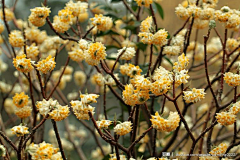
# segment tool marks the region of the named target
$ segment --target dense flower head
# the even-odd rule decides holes
[[[134,0],[137,2],[138,6],[142,6],[149,7],[153,2],[153,0]]]
[[[186,8],[180,4],[175,8],[175,12],[178,17],[182,19],[186,19],[190,16],[188,11],[187,8]]]
[[[150,88],[152,93],[156,95],[157,96],[162,95],[166,93],[167,93],[171,86],[171,84],[172,82],[166,79],[162,79],[158,80],[154,82],[151,84],[151,88]]]
[[[239,42],[237,39],[232,38],[228,38],[227,40],[226,47],[229,51],[232,51],[238,47],[240,43]]]
[[[27,57],[31,59],[35,59],[39,54],[39,50],[38,45],[37,47],[35,43],[33,43],[29,46],[26,46]]]
[[[104,76],[100,73],[95,73],[97,74],[92,75],[91,80],[92,83],[98,85],[99,86],[103,86],[105,84],[105,80]]]
[[[104,128],[108,128],[110,124],[111,126],[112,122],[113,121],[107,120],[99,120],[101,121],[96,121],[98,128],[103,129]]]
[[[221,125],[225,125],[224,126],[233,124],[236,120],[236,115],[235,115],[231,112],[220,112],[222,113],[217,113],[216,118],[218,123],[220,123]]]
[[[129,85],[125,85],[125,90],[121,93],[123,94],[123,98],[124,102],[128,105],[133,106],[135,105],[137,101],[137,97],[135,93],[134,95],[134,88],[132,84],[127,84]]]
[[[5,13],[6,21],[10,21],[14,19],[15,18],[14,14],[12,10],[8,8],[6,8],[4,9]],[[3,14],[3,10],[1,7],[0,12],[0,17],[3,21],[4,19]]]
[[[157,129],[158,131],[165,132],[170,132],[174,130],[179,126],[180,118],[180,117],[177,112],[170,112],[169,117],[166,119],[162,118],[159,114],[160,113],[156,112],[154,117],[152,114],[152,119],[149,120],[153,123],[152,124],[153,128]]]
[[[95,16],[96,17],[89,19],[91,20],[91,24],[94,26],[96,26],[99,31],[106,31],[111,29],[113,24],[112,19],[109,17],[104,16],[101,14],[97,15],[96,13]]]
[[[190,76],[188,75],[188,71],[184,69],[184,70],[179,71],[181,72],[175,72],[175,82],[176,86],[178,86],[182,84],[183,83],[184,84],[188,82],[187,78],[188,79]]]
[[[136,52],[134,47],[123,47],[123,48],[118,50],[118,56],[122,55],[121,56],[120,59],[126,60],[130,60],[134,57]]]
[[[42,26],[46,23],[46,19],[49,15],[51,13],[50,8],[44,7],[37,7],[33,9],[31,9],[31,13],[28,19],[31,23],[32,24],[37,27],[41,27]]]
[[[20,47],[24,46],[24,38],[21,31],[15,30],[13,30],[9,35],[9,44],[10,42],[11,46],[16,47]]]
[[[127,122],[123,122],[119,124],[118,124],[114,127],[114,131],[116,134],[121,136],[126,134],[130,132],[132,128],[132,123],[129,121],[125,121]]]
[[[21,94],[18,93],[17,92],[13,98],[13,102],[15,105],[16,106],[20,108],[25,107],[23,106],[27,105],[29,97],[28,96],[27,94],[26,96],[24,92],[19,93]]]
[[[43,72],[41,73],[46,74],[54,69],[55,67],[56,62],[55,61],[55,57],[52,58],[52,57],[50,54],[47,58],[40,61],[38,61],[37,65],[36,63],[37,70]]]
[[[81,101],[85,104],[88,104],[86,105],[93,103],[97,103],[96,97],[97,98],[100,96],[96,94],[80,94]]]
[[[161,66],[155,70],[152,78],[154,78],[152,79],[156,81],[160,80],[164,80],[173,81],[172,74],[173,73],[169,71],[164,68],[164,67]]]
[[[12,128],[11,129],[12,133],[19,137],[20,136],[24,136],[24,135],[29,133],[28,128],[29,127],[26,127],[21,124],[19,126],[15,126]]]
[[[134,78],[130,80],[131,82],[131,84],[135,85],[133,86],[137,88],[137,90],[149,90],[151,85],[151,83],[147,78],[143,78],[145,77],[141,75],[137,75],[133,77]]]
[[[240,75],[239,74],[235,74],[231,72],[226,72],[224,75],[224,79],[226,83],[230,86],[239,86],[240,84]]]
[[[37,101],[37,102],[36,106],[39,111],[40,114],[44,116],[47,116],[45,115],[49,114],[52,120],[53,119],[56,121],[60,121],[68,117],[69,113],[70,112],[68,107],[67,105],[65,106],[61,106],[58,102],[57,100],[54,100],[51,98],[48,100],[43,99],[42,101]]]
[[[73,17],[72,13],[73,12],[67,9],[63,9],[59,11],[58,14],[59,20],[64,23],[71,23]]]
[[[190,102],[195,103],[196,103],[200,101],[205,98],[205,94],[206,94],[204,91],[204,89],[199,89],[193,88],[192,91],[183,91],[184,95],[183,97],[187,104],[188,103],[192,103]]]
[[[18,117],[22,119],[26,118],[30,116],[32,111],[32,107],[28,106],[25,106],[21,108],[16,107],[15,109],[15,113]]]
[[[164,30],[166,29],[160,29],[160,30],[156,32],[153,36],[152,44],[153,44],[157,45],[162,46],[166,44],[167,44],[168,39],[167,41],[168,33],[168,32]]]
[[[240,109],[240,101],[239,101],[235,103],[230,105],[231,109],[230,107],[229,112],[235,115],[237,115],[239,113]]]
[[[13,58],[13,62],[14,66],[17,70],[21,72],[26,72],[24,73],[29,72],[33,69],[32,63],[31,65],[31,60],[26,58],[26,57],[25,53],[24,55],[17,56],[16,58]]]
[[[84,51],[78,47],[74,47],[73,46],[72,51],[68,52],[69,57],[74,61],[79,62],[83,60],[84,60]]]
[[[176,71],[180,71],[184,69],[186,69],[186,67],[187,67],[189,63],[189,59],[186,57],[184,53],[183,53],[178,57],[178,61],[174,63],[173,69],[176,73]]]
[[[74,113],[76,117],[80,120],[89,120],[89,118],[90,118],[88,113],[91,112],[91,114],[94,114],[94,110],[95,108],[90,105],[85,104],[81,101],[71,101],[70,103]]]
[[[165,46],[163,50],[163,54],[170,55],[171,56],[175,56],[179,54],[181,50],[180,46]]]
[[[140,29],[141,32],[152,32],[153,30],[153,26],[152,28],[153,22],[152,16],[148,16],[146,19],[141,22]]]
[[[216,13],[214,15],[216,20],[218,20],[220,22],[227,22],[229,18],[233,13],[231,9],[227,6],[224,6],[220,9],[222,10],[218,10],[214,12]]]
[[[60,33],[63,33],[67,31],[70,27],[70,22],[68,22],[68,21],[64,19],[65,20],[60,20],[62,19],[58,16],[54,16],[53,22],[52,25],[55,30]]]
[[[215,148],[213,149],[209,152],[211,155],[218,155],[223,154],[227,151],[228,145],[229,144],[224,143],[222,143],[220,144]]]
[[[142,71],[139,66],[135,66],[135,65],[128,63],[130,64],[128,64],[121,66],[120,67],[120,71],[123,75],[127,74],[126,75],[132,78],[137,75],[141,75],[140,74]]]
[[[145,44],[152,44],[153,38],[153,34],[151,33],[145,32],[141,32],[137,35],[141,38],[141,42]]]
[[[72,12],[72,13],[74,16],[78,16],[80,14],[86,13],[88,8],[88,3],[79,1],[75,3],[71,0],[67,3],[66,2],[66,6],[65,8]]]
[[[85,61],[90,65],[94,65],[92,66],[99,64],[101,60],[105,59],[106,55],[107,55],[106,52],[106,47],[100,42],[94,42],[96,43],[91,43],[88,48],[85,52],[84,55],[85,53]]]
[[[37,160],[37,159],[48,160],[54,160],[54,156],[56,159],[56,154],[59,154],[58,150],[59,150],[58,148],[54,148],[53,145],[45,142],[43,142],[39,144],[35,144],[33,143],[28,146],[28,152],[32,157],[32,159],[36,159]],[[62,160],[61,158],[58,160]]]

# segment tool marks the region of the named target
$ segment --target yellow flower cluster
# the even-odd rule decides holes
[[[48,38],[46,31],[41,31],[37,28],[33,26],[32,27],[26,28],[25,31],[26,39],[30,41],[35,42],[38,44],[41,44],[47,40],[45,39],[49,39]]]
[[[129,121],[127,121],[116,125],[114,128],[114,132],[118,135],[123,136],[121,135],[125,135],[131,131],[132,127],[132,123]]]
[[[16,107],[15,109],[15,113],[18,117],[22,119],[26,118],[30,116],[32,111],[32,107],[28,106],[25,106],[21,108]]]
[[[49,15],[51,13],[50,8],[44,7],[37,7],[33,9],[31,9],[31,13],[28,19],[34,26],[39,27],[43,26],[46,22],[46,19]]]
[[[97,103],[96,97],[97,99],[99,96],[100,95],[92,94],[82,94],[80,95],[81,101],[75,100],[77,101],[72,101],[70,102],[71,106],[73,109],[73,111],[76,117],[80,120],[89,120],[89,118],[90,118],[88,113],[91,112],[93,115],[94,113],[94,109],[96,109],[89,104],[93,103]]]
[[[237,39],[232,38],[228,38],[227,40],[226,47],[229,51],[232,51],[238,47],[240,43],[239,42]]]
[[[188,71],[184,69],[184,70],[179,71],[181,72],[175,72],[175,85],[178,86],[182,84],[183,82],[183,84],[188,83],[187,79],[190,77],[187,73],[188,73]]]
[[[14,14],[11,9],[7,8],[5,8],[5,11],[6,21],[10,21],[14,19],[15,15],[14,17]],[[0,12],[0,17],[3,21],[4,20],[3,15],[3,10],[1,7]]]
[[[141,42],[145,44],[153,44],[157,45],[162,46],[168,43],[166,42],[168,41],[167,39],[168,35],[166,30],[165,32],[165,29],[160,29],[159,31],[154,34],[146,32],[141,32],[137,35],[141,38]]]
[[[163,54],[170,55],[171,56],[175,56],[179,54],[181,50],[180,46],[165,46],[163,50]]]
[[[226,83],[230,86],[239,86],[240,84],[240,75],[239,74],[235,74],[231,72],[226,72],[224,75],[224,79]]]
[[[233,124],[236,120],[236,115],[235,115],[231,112],[220,112],[222,113],[217,113],[216,118],[218,123],[221,123],[219,124],[226,126],[224,125],[229,125]]]
[[[58,148],[54,148],[53,145],[45,142],[43,142],[39,144],[35,144],[33,143],[28,146],[28,151],[27,149],[28,153],[32,156],[32,159],[36,159],[36,160],[38,159],[45,160],[49,159],[47,160],[62,160],[61,153],[57,151],[59,150]]]
[[[40,114],[44,116],[47,116],[45,115],[49,114],[52,120],[53,119],[56,121],[60,121],[67,118],[69,114],[69,109],[67,105],[65,106],[61,106],[58,102],[57,100],[54,100],[51,98],[48,100],[43,99],[43,101],[38,101],[36,105],[37,109],[38,109]]]
[[[24,94],[26,93],[22,92],[19,94],[20,93],[15,93],[15,97],[14,95],[13,100],[14,105],[18,107],[19,108],[21,108],[25,106],[26,105],[27,105],[29,97],[27,97],[29,96]]]
[[[159,95],[165,94],[170,88],[171,85],[173,80],[172,75],[173,74],[164,68],[160,66],[158,69],[156,69],[153,75],[153,80],[156,81],[151,84],[151,89],[152,93],[158,96]]]
[[[135,65],[128,63],[130,64],[125,63],[125,64],[120,66],[120,71],[122,75],[126,75],[130,77],[131,78],[132,78],[137,75],[141,75],[140,74],[142,71],[139,66],[135,66]]]
[[[96,121],[98,128],[103,129],[104,128],[108,128],[110,124],[111,126],[112,122],[113,121],[107,120],[102,120],[100,121]]]
[[[52,24],[54,29],[58,32],[61,33],[63,33],[69,29],[72,22],[73,17],[72,13],[73,12],[67,9],[63,9],[58,12],[58,16],[54,16],[53,24]]]
[[[122,49],[118,50],[118,52],[117,56],[118,56],[122,53],[123,53],[121,57],[119,58],[125,60],[130,60],[134,57],[136,52],[134,47],[123,47]]]
[[[153,123],[152,124],[153,128],[157,129],[158,131],[165,132],[170,132],[174,130],[179,126],[180,118],[177,112],[170,112],[169,117],[166,119],[162,118],[159,114],[160,113],[156,112],[154,117],[152,114],[152,119],[149,120]]]
[[[240,109],[240,101],[237,102],[231,105],[231,109],[230,107],[229,111],[230,112],[235,115],[237,115],[239,113]]]
[[[105,59],[106,55],[107,55],[106,52],[106,47],[100,42],[94,42],[96,43],[91,43],[88,48],[85,52],[86,52],[85,55],[85,61],[90,65],[94,66],[100,63],[101,60]]]
[[[20,136],[24,136],[24,135],[29,133],[28,128],[29,127],[26,127],[21,124],[19,126],[15,126],[12,128],[11,129],[12,133],[19,137]]]
[[[16,47],[20,47],[24,46],[24,38],[21,31],[15,30],[13,30],[9,35],[9,44],[10,42],[11,46]]]
[[[79,16],[79,15],[87,13],[88,5],[88,3],[84,2],[78,1],[75,3],[71,0],[67,3],[65,8],[72,12],[73,16]]]
[[[153,1],[154,0],[134,0],[137,2],[138,6],[142,6],[149,7],[151,3],[152,5]]]
[[[184,95],[183,97],[187,104],[188,103],[192,103],[190,102],[195,103],[196,103],[200,101],[205,98],[205,94],[206,94],[204,91],[204,89],[199,89],[193,88],[192,91],[183,91]]]
[[[108,160],[117,160],[117,157],[115,153],[114,154],[110,154],[110,159]],[[120,156],[120,160],[127,160],[126,156],[124,155],[118,155]]]
[[[99,31],[106,31],[111,29],[113,24],[112,19],[109,17],[104,16],[101,14],[97,15],[96,13],[95,16],[96,17],[89,19],[91,20],[91,24],[94,26],[96,26]]]
[[[153,32],[153,21],[152,16],[148,16],[146,19],[141,22],[140,29],[141,32]]]
[[[186,67],[187,67],[189,63],[189,59],[186,57],[184,53],[183,53],[178,57],[178,61],[174,63],[174,64],[173,68],[174,72],[180,72],[182,70],[186,69]]]
[[[31,59],[35,59],[38,55],[39,54],[39,50],[38,45],[37,47],[35,43],[33,43],[29,46],[26,46],[27,57]],[[23,53],[23,50],[22,51]]]
[[[217,155],[224,154],[226,151],[228,147],[229,146],[225,143],[222,143],[220,144],[215,148],[209,152],[211,155]]]
[[[16,58],[13,58],[13,62],[14,66],[18,71],[28,73],[26,72],[30,72],[33,68],[33,66],[31,64],[31,60],[26,58],[26,57],[25,53],[24,55],[17,56]]]
[[[37,65],[36,63],[37,70],[43,72],[41,73],[46,74],[54,69],[55,67],[56,62],[55,61],[55,57],[52,58],[52,57],[50,54],[47,58],[40,61],[38,61]]]

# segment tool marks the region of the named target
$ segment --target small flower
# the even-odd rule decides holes
[[[68,106],[67,105],[65,106],[58,105],[54,107],[56,108],[48,114],[52,117],[50,118],[53,119],[56,121],[60,121],[66,119],[68,116],[70,111]]]
[[[63,9],[59,11],[58,14],[59,20],[64,23],[71,23],[73,17],[72,13],[73,12],[67,9]]]
[[[47,58],[40,61],[36,64],[37,70],[41,71],[43,74],[46,74],[54,69],[55,67],[56,62],[55,61],[55,57],[52,58],[52,57],[50,54]]]
[[[78,43],[79,43],[79,47],[83,50],[87,50],[89,45],[89,42],[84,39],[80,39]]]
[[[171,81],[165,79],[161,79],[157,81],[155,81],[155,82],[151,84],[151,92],[157,96],[162,95],[166,93],[167,93],[170,88],[171,84]]]
[[[24,94],[26,93],[22,92],[19,94],[20,93],[15,93],[15,96],[13,98],[13,103],[19,108],[21,108],[25,106],[26,105],[27,105],[29,97],[27,97],[29,96]]]
[[[165,132],[163,131],[167,132],[170,132],[174,130],[179,126],[180,118],[180,117],[177,112],[170,112],[169,117],[166,119],[165,119],[161,117],[160,116],[158,112],[156,112],[154,117],[153,115],[151,120],[150,118],[150,120],[152,123],[153,128],[157,129],[158,131]]]
[[[120,59],[126,60],[130,60],[134,57],[136,52],[135,49],[136,48],[130,47],[125,48],[127,47],[123,47],[122,49],[118,50],[118,55],[117,55],[118,57],[121,53],[122,55],[121,55]],[[122,54],[122,53],[123,51],[125,53]]]
[[[121,136],[126,134],[130,132],[132,128],[132,123],[129,121],[128,121],[118,124],[114,127],[114,131],[116,134]]]
[[[21,108],[16,107],[15,109],[15,113],[18,117],[22,119],[26,118],[30,116],[32,111],[32,107],[28,106],[25,106]]]
[[[153,39],[153,35],[154,34],[145,32],[141,32],[138,34],[138,38],[139,36],[141,38],[141,42],[145,44],[152,44]]]
[[[168,39],[167,41],[168,33],[169,32],[165,31],[165,29],[161,29],[155,33],[152,38],[153,38],[152,43],[153,44],[157,45],[162,46],[166,44],[167,44]]]
[[[153,1],[154,0],[134,0],[137,2],[138,6],[142,6],[149,7],[151,3],[152,5]]]
[[[92,85],[93,84],[95,84],[99,86],[103,86],[105,83],[105,78],[104,77],[101,73],[98,73],[94,74],[91,78]]]
[[[238,102],[237,102],[231,105],[231,109],[230,107],[229,112],[235,115],[237,115],[239,113],[240,109],[240,101]]]
[[[184,95],[183,97],[187,104],[188,103],[192,103],[190,102],[195,103],[196,103],[200,101],[205,98],[205,94],[206,94],[204,91],[204,89],[199,89],[193,88],[192,91],[183,91]]]
[[[89,19],[91,20],[91,24],[94,26],[96,26],[99,31],[105,31],[110,30],[113,24],[112,19],[109,17],[104,16],[101,14],[97,15],[96,13],[95,16],[96,17]]]
[[[211,155],[218,155],[223,154],[227,151],[228,145],[226,143],[222,143],[220,144],[215,148],[209,152]]]
[[[12,133],[19,137],[20,136],[24,136],[24,135],[29,133],[28,128],[29,127],[26,127],[21,124],[19,126],[15,126],[11,129]]]
[[[31,64],[31,60],[26,58],[26,57],[25,53],[24,55],[17,56],[16,58],[13,58],[13,62],[14,66],[18,71],[23,72],[30,72],[33,68],[33,66]]]
[[[231,15],[228,19],[228,20],[226,24],[226,28],[234,28],[240,25],[240,16],[236,14]]]
[[[66,4],[66,9],[67,9],[72,12],[72,13],[74,16],[78,16],[80,14],[86,13],[88,8],[88,3],[84,2],[78,1],[75,3],[71,0],[67,3]]]
[[[129,85],[125,85],[125,89],[122,93],[124,102],[125,102],[125,104],[132,106],[134,106],[137,102],[137,97],[135,93],[134,95],[134,88],[132,84],[127,84]]]
[[[146,19],[141,22],[140,29],[141,32],[152,32],[153,28],[152,29],[153,21],[152,16],[149,17],[149,15]]]
[[[15,16],[14,15],[13,11],[11,9],[7,8],[3,9],[5,10],[6,21],[10,21],[14,19]],[[3,21],[4,19],[3,14],[3,10],[1,7],[0,12],[0,17]]]
[[[46,22],[46,19],[49,15],[51,13],[50,8],[44,7],[37,7],[33,9],[31,9],[31,14],[28,19],[33,25],[39,27],[43,26]]]
[[[64,22],[64,20],[61,20],[59,16],[54,16],[53,22],[52,26],[53,24],[53,27],[57,32],[62,33],[66,32],[70,27],[70,22]]]
[[[189,63],[189,59],[186,57],[184,53],[183,53],[178,57],[178,61],[174,63],[173,69],[176,73],[176,71],[180,71],[186,69],[186,67],[187,67]]]
[[[107,55],[106,52],[106,47],[100,42],[95,42],[97,43],[93,43],[89,45],[88,50],[86,50],[85,56],[85,60],[89,65],[93,65],[94,66],[100,63],[101,60],[105,59],[106,55]]]
[[[81,100],[83,103],[88,105],[89,104],[93,103],[97,103],[96,97],[97,98],[100,96],[96,94],[81,94],[80,96]]]
[[[233,124],[236,120],[236,115],[235,115],[231,112],[220,112],[222,113],[217,113],[216,118],[218,123],[220,123],[221,125],[225,125],[224,126]]]
[[[100,121],[96,121],[98,128],[103,129],[104,128],[108,128],[110,124],[111,126],[112,122],[113,121],[107,120],[102,120]]]
[[[89,120],[89,118],[90,118],[88,113],[91,112],[92,116],[94,114],[94,110],[95,108],[90,105],[85,104],[81,101],[72,101],[70,102],[72,109],[73,107],[73,111],[76,117],[80,120]]]
[[[175,56],[179,54],[181,50],[180,46],[165,46],[163,50],[163,54],[170,55],[171,56]]]
[[[141,75],[137,75],[133,77],[134,78],[129,81],[131,81],[131,85],[132,83],[137,89],[138,90],[149,90],[151,85],[151,83],[147,78],[143,78],[145,77]]]
[[[175,12],[178,17],[185,20],[186,19],[187,19],[190,15],[186,8],[184,7],[180,4],[179,3],[178,7],[175,8]]]
[[[235,74],[231,72],[226,72],[224,75],[224,79],[226,83],[230,86],[239,86],[240,84],[240,75],[239,74]]]
[[[74,61],[79,62],[81,62],[83,59],[84,61],[84,51],[81,49],[77,47],[73,47],[72,50],[73,51],[68,52],[69,57]]]
[[[54,148],[53,145],[45,142],[43,142],[39,144],[35,144],[33,143],[28,147],[29,149],[28,151],[29,153],[32,157],[32,159],[44,159],[53,160],[53,155],[57,154],[59,149],[58,148]]]
[[[176,72],[175,75],[175,82],[176,86],[178,86],[182,84],[183,83],[184,84],[189,82],[187,80],[190,76],[186,73],[188,73],[188,71],[184,69],[184,70],[179,71],[181,72]]]
[[[13,30],[9,35],[9,44],[10,42],[11,46],[16,47],[20,47],[24,46],[24,38],[21,31],[15,30]]]
[[[58,100],[54,100],[51,98],[48,100],[43,99],[42,101],[37,101],[36,106],[39,111],[40,114],[44,116],[45,116],[59,104],[57,101]]]
[[[140,74],[142,71],[139,66],[131,65],[133,64],[128,64],[127,73],[128,76],[132,78],[137,75],[141,75]],[[121,71],[121,68],[120,69]]]

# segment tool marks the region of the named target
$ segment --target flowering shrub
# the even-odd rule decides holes
[[[15,12],[17,5],[20,1],[15,0],[14,6],[6,6],[5,1],[1,0],[0,45],[2,57],[6,56],[8,60],[0,60],[0,91],[2,96],[1,101],[0,130],[0,156],[7,160],[13,159],[24,160],[28,159],[37,160],[57,160],[78,159],[85,160],[89,159],[100,160],[137,160],[141,159],[154,160],[165,160],[175,158],[190,160],[195,155],[201,159],[218,159],[225,158],[228,152],[231,159],[239,159],[239,119],[240,104],[238,90],[240,83],[240,67],[239,63],[240,47],[240,11],[226,6],[221,6],[217,9],[218,0],[185,0],[175,7],[175,15],[183,21],[176,33],[170,33],[167,28],[161,28],[159,19],[164,17],[163,11],[160,0],[114,0],[101,3],[70,0],[62,5],[56,13],[49,5],[50,1],[44,0],[41,6],[36,6],[30,9],[30,15],[19,20]],[[13,75],[11,80],[5,79],[4,75]],[[199,30],[205,29],[204,36],[200,36]],[[220,27],[224,28],[224,33],[218,33]],[[214,32],[216,37],[210,37]],[[123,17],[122,12],[126,13]]]

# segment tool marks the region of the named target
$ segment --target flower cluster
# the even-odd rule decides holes
[[[16,115],[20,118],[22,119],[25,118],[29,117],[31,115],[32,107],[31,108],[28,104],[28,99],[30,98],[26,95],[24,94],[26,93],[22,92],[20,94],[18,93],[17,92],[13,98],[13,104],[16,106],[14,110]]]
[[[174,130],[179,126],[180,118],[177,112],[170,112],[169,117],[166,119],[162,118],[159,114],[160,113],[156,112],[154,117],[152,114],[152,119],[149,120],[153,123],[152,124],[153,128],[157,129],[158,131],[165,132],[170,132]]]
[[[10,21],[14,19],[15,17],[15,16],[12,10],[8,8],[3,9],[5,10],[5,13],[6,21]],[[3,14],[3,10],[1,7],[0,12],[0,17],[3,21],[4,19]]]
[[[229,146],[225,143],[220,143],[222,144],[219,144],[216,148],[212,149],[209,153],[212,155],[220,155],[225,153],[228,147]]]
[[[224,79],[226,83],[230,86],[239,86],[240,84],[240,75],[239,74],[235,74],[231,72],[226,72],[224,75]]]
[[[116,134],[121,136],[126,134],[130,132],[132,128],[132,123],[129,121],[128,121],[118,124],[114,127],[114,131]]]
[[[98,128],[102,129],[103,128],[108,128],[110,124],[111,126],[112,122],[113,121],[107,120],[99,120],[101,121],[96,121]]]
[[[71,106],[73,109],[73,111],[76,117],[80,120],[89,120],[90,116],[89,118],[89,111],[92,114],[94,114],[94,109],[96,109],[89,104],[93,103],[97,103],[96,97],[97,99],[99,96],[100,95],[92,94],[82,94],[80,95],[81,101],[77,100],[76,101],[72,101],[70,102]]]
[[[122,55],[121,56],[120,59],[126,60],[130,60],[134,57],[136,52],[134,48],[135,47],[123,47],[122,49],[118,50],[118,56]]]
[[[55,67],[56,62],[55,61],[55,57],[52,58],[52,57],[50,54],[47,58],[40,61],[38,61],[37,65],[36,63],[37,70],[41,71],[43,74],[46,74],[54,69]]]
[[[39,27],[43,26],[46,22],[46,19],[49,15],[51,13],[50,8],[44,7],[37,7],[33,9],[31,9],[31,13],[28,19],[34,26]]]
[[[57,160],[61,160],[62,158],[61,153],[57,151],[59,150],[58,148],[54,148],[53,145],[45,142],[43,142],[39,144],[35,144],[33,143],[28,146],[28,152],[32,157],[32,159],[42,159]]]
[[[9,35],[9,44],[10,42],[11,46],[16,47],[20,47],[24,46],[24,38],[21,31],[15,30],[13,30]]]
[[[97,15],[96,13],[95,16],[96,17],[89,19],[91,20],[91,24],[96,27],[98,27],[96,28],[100,31],[106,31],[111,29],[113,24],[112,19],[109,17],[104,16],[101,14]]]
[[[48,100],[43,99],[42,101],[38,101],[36,105],[37,109],[38,109],[40,114],[44,116],[50,115],[48,116],[52,117],[50,118],[56,121],[60,121],[68,117],[69,113],[70,112],[68,107],[67,105],[65,106],[61,106],[58,102],[57,100],[54,100],[51,98]]]
[[[142,71],[139,66],[135,66],[135,65],[128,63],[130,64],[125,63],[125,64],[120,66],[120,71],[122,75],[126,75],[130,77],[131,78],[132,78],[137,75],[141,75],[140,74]]]
[[[26,72],[30,72],[33,68],[32,63],[31,65],[31,60],[26,58],[26,57],[25,53],[24,55],[17,56],[16,58],[13,58],[13,62],[14,66],[18,71],[28,73]]]
[[[178,61],[174,63],[173,70],[175,72],[180,72],[182,70],[186,69],[186,67],[187,67],[189,63],[189,59],[186,57],[184,53],[183,53],[178,57]]]
[[[206,94],[204,91],[204,89],[199,89],[193,88],[192,91],[183,91],[184,95],[183,97],[187,104],[188,103],[192,103],[190,102],[195,103],[196,103],[200,101],[205,98],[205,94]]]
[[[12,133],[19,137],[20,136],[24,136],[24,135],[29,133],[28,128],[29,127],[26,127],[21,124],[19,126],[15,126],[11,129]]]

